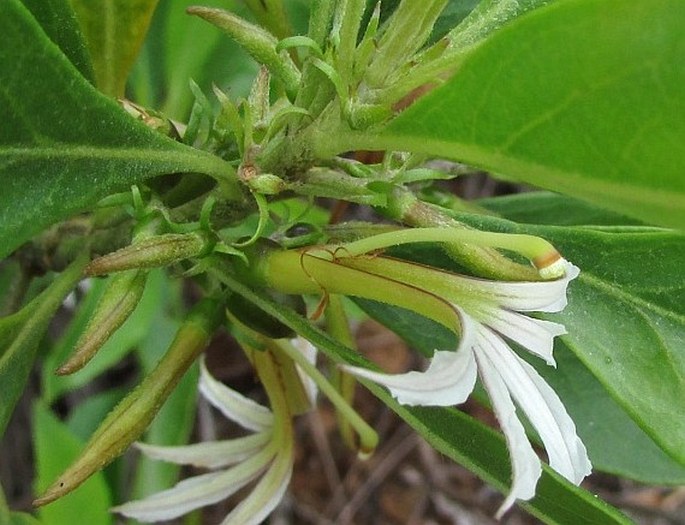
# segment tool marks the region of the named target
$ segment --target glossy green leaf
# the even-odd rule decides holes
[[[96,85],[102,92],[113,97],[123,97],[128,75],[142,44],[151,18],[158,0],[106,0],[102,2],[94,2],[90,0],[70,0],[78,19],[91,55],[94,70]]]
[[[385,403],[402,417],[439,451],[469,469],[500,490],[506,490],[511,475],[507,450],[503,437],[466,414],[450,408],[409,408],[397,404],[385,390],[368,382],[367,387]],[[630,524],[629,520],[615,509],[582,489],[574,486],[546,467],[538,484],[537,497],[533,500],[522,505],[546,523],[563,525]],[[302,335],[333,360],[359,366],[372,366],[369,362],[349,348],[341,344],[293,311],[274,302],[260,292],[252,290],[233,278],[219,271],[215,274],[231,289]]]
[[[682,146],[685,142],[685,70],[681,65],[685,60],[685,5],[679,0],[569,0],[548,5],[513,21],[487,39],[466,58],[451,81],[427,95],[391,122],[379,137],[365,135],[352,140],[349,146],[408,150],[452,158],[532,184],[578,197],[627,215],[660,225],[685,228],[685,154]]]
[[[42,493],[49,485],[77,456],[83,447],[83,443],[70,432],[67,427],[54,416],[44,404],[39,402],[34,405],[34,417],[33,421],[37,474],[35,485],[35,493]],[[97,471],[78,491],[39,509],[38,513],[41,521],[47,524],[73,524],[80,523],[92,525],[108,525],[113,523],[113,518],[109,511],[112,501],[102,473]]]
[[[538,224],[564,226],[589,225],[593,226],[644,225],[641,221],[596,206],[586,202],[563,195],[547,192],[532,192],[478,200],[478,203],[487,209],[518,223]]]
[[[645,483],[664,485],[685,485],[685,465],[679,464],[664,453],[648,435],[632,421],[626,412],[611,398],[606,390],[563,342],[558,342],[555,348],[556,370],[532,360],[529,360],[560,396],[577,426],[578,432],[587,447],[594,469],[625,477]]]
[[[45,332],[51,319],[67,295],[79,281],[87,261],[86,257],[81,257],[57,277],[49,287],[18,312],[10,316],[0,318],[0,385],[2,385],[2,401],[0,405],[0,436],[4,432],[15,405],[23,391],[34,361],[39,343]]]
[[[664,451],[678,462],[685,464],[685,406],[680,400],[685,399],[685,355],[681,349],[685,338],[685,275],[682,270],[682,262],[685,258],[685,236],[672,231],[636,226],[597,226],[575,227],[524,225],[490,217],[461,215],[462,220],[482,229],[539,235],[551,241],[565,257],[581,268],[581,276],[571,284],[568,294],[569,303],[563,312],[553,315],[554,320],[563,323],[569,332],[562,339],[625,411]]]
[[[546,232],[546,237],[560,247],[583,271],[577,285],[570,288],[568,306],[559,317],[569,332],[564,341],[642,428],[670,455],[685,465],[685,405],[681,402],[685,397],[685,355],[682,350],[685,339],[685,276],[682,270],[682,262],[685,258],[685,237],[657,231],[653,232],[632,231],[622,232]]]
[[[157,134],[130,117],[113,102],[96,91],[78,72],[56,45],[49,39],[19,0],[0,1],[0,32],[3,36],[3,44],[0,48],[0,133],[0,180],[3,189],[0,193],[0,259],[49,224],[83,210],[110,193],[127,189],[130,185],[156,175],[175,172],[197,172],[220,177],[227,172],[225,163],[216,157],[184,146]]]
[[[70,60],[84,77],[92,81],[94,76],[92,65],[78,22],[68,0],[22,0],[24,4],[31,12],[46,33]]]

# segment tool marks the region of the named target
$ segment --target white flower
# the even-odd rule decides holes
[[[585,447],[576,432],[575,426],[557,395],[535,370],[512,350],[503,336],[554,366],[552,354],[554,337],[566,333],[563,325],[529,317],[522,311],[558,312],[566,306],[566,286],[580,271],[567,262],[565,276],[554,281],[530,282],[492,282],[425,268],[417,287],[442,297],[451,303],[461,318],[461,341],[456,351],[436,351],[426,371],[392,375],[384,374],[357,367],[342,367],[349,373],[385,385],[399,402],[408,405],[448,406],[464,402],[472,391],[478,374],[491,399],[494,411],[505,435],[511,456],[513,475],[511,491],[498,511],[498,518],[518,499],[526,500],[532,498],[541,472],[540,462],[528,440],[516,412],[516,405],[521,409],[538,433],[548,453],[550,466],[571,482],[579,484],[592,469]],[[384,275],[400,279],[406,262],[389,259],[383,262]]]
[[[219,470],[189,478],[180,482],[172,488],[152,495],[144,499],[127,503],[111,510],[143,522],[152,522],[172,519],[204,506],[224,500],[251,482],[261,477],[250,494],[223,520],[222,525],[234,525],[259,524],[273,511],[283,497],[291,478],[293,462],[293,438],[290,426],[290,413],[279,422],[271,410],[247,398],[219,382],[211,376],[202,361],[199,388],[202,395],[226,417],[254,433],[244,437],[225,441],[207,442],[185,446],[169,447],[138,444],[138,448],[149,457],[173,463]],[[308,355],[310,361],[315,357]]]

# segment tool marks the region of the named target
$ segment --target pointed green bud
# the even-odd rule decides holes
[[[375,38],[379,27],[381,10],[381,2],[379,1],[376,5],[366,28],[364,35],[355,52],[354,71],[354,76],[355,82],[360,81],[365,74],[374,51],[376,50],[376,43]]]
[[[242,147],[244,134],[243,122],[236,104],[222,91],[214,84],[213,91],[219,102],[220,106],[220,111],[215,123],[215,129],[224,134],[229,133],[233,134],[239,147]]]
[[[284,51],[279,53],[275,50],[278,43],[277,38],[259,26],[246,21],[231,12],[216,8],[193,6],[186,10],[189,14],[199,16],[218,27],[228,34],[258,62],[266,66],[273,75],[283,82],[287,94],[291,101],[295,99],[300,83],[300,72],[288,53]]]
[[[35,506],[47,504],[72,491],[94,473],[108,464],[121,453],[144,432],[178,382],[209,342],[214,332],[224,318],[223,305],[215,300],[205,299],[194,308],[178,331],[170,347],[151,373],[144,379],[140,385],[117,405],[108,415],[86,445],[81,455],[46,491],[43,495],[34,501]]]
[[[267,120],[269,115],[270,103],[270,75],[268,69],[262,66],[252,85],[248,100],[254,129],[253,136],[257,134],[256,142],[260,142],[261,139],[267,126]]]
[[[203,256],[211,250],[212,244],[203,233],[191,233],[189,234],[165,234],[148,237],[131,245],[93,260],[86,269],[86,275],[96,276],[124,270],[162,267],[184,259]]]
[[[405,1],[400,4],[388,22],[387,27],[378,44],[378,50],[369,68],[366,78],[369,85],[374,88],[383,87],[391,74],[412,59],[414,55],[423,45],[429,37],[436,21],[447,3],[447,0],[428,0],[424,2]]]
[[[324,47],[326,37],[329,33],[333,18],[336,2],[335,0],[312,0],[310,3],[310,16],[308,30],[308,36],[322,48]]]
[[[352,74],[359,31],[366,6],[366,0],[340,0],[337,5],[332,29],[330,39],[336,49],[335,63],[336,69],[345,82],[349,85]]]
[[[86,329],[77,342],[76,348],[67,361],[55,372],[59,375],[67,375],[82,369],[113,334],[129,317],[139,302],[144,291],[148,272],[141,270],[130,270],[119,273],[111,278]]]

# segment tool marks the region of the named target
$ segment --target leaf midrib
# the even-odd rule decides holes
[[[38,161],[42,159],[53,161],[57,158],[68,160],[95,160],[110,159],[126,161],[139,160],[150,162],[173,162],[178,163],[180,168],[191,171],[200,169],[210,175],[226,174],[227,164],[218,157],[194,150],[188,152],[167,148],[116,147],[92,145],[87,146],[64,143],[55,143],[53,146],[6,147],[0,146],[0,159],[15,159],[19,158],[23,161]]]

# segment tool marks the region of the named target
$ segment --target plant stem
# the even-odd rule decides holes
[[[298,351],[292,345],[284,343],[277,343],[279,347],[285,353],[310,377],[313,379],[323,394],[327,397],[344,419],[350,423],[357,433],[359,437],[359,446],[361,455],[366,456],[373,452],[378,442],[378,435],[357,413],[314,365],[311,363]]]

